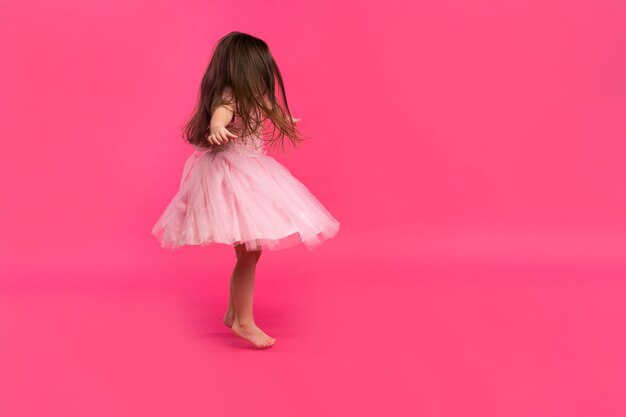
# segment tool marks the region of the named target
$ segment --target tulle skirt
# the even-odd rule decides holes
[[[163,248],[175,249],[185,245],[207,245],[213,243],[233,245],[244,244],[248,250],[268,249],[273,250],[282,249],[302,243],[310,250],[337,234],[340,224],[307,188],[276,160],[264,153],[255,156],[229,151],[218,152],[196,150],[188,158],[184,167],[179,189],[153,227],[151,232],[160,242]]]

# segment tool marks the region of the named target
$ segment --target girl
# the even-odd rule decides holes
[[[249,341],[257,348],[270,348],[276,341],[255,324],[253,316],[253,294],[256,265],[263,249],[277,250],[302,243],[310,250],[338,232],[340,224],[310,192],[283,166],[266,153],[264,142],[283,144],[285,135],[296,147],[302,139],[295,125],[298,120],[291,117],[280,72],[266,43],[260,39],[240,32],[232,32],[219,40],[201,83],[198,103],[193,115],[184,128],[183,137],[195,149],[185,163],[179,189],[151,231],[164,247],[174,249],[184,245],[228,244],[234,246],[237,260],[231,277],[229,305],[223,321],[237,335]],[[274,127],[270,139],[263,134],[265,123]],[[281,104],[277,99],[275,91],[277,85]]]

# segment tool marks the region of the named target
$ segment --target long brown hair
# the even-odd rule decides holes
[[[263,123],[268,119],[273,127],[269,140],[265,134],[263,139],[272,144],[280,143],[284,146],[285,135],[296,146],[304,139],[292,120],[280,71],[270,52],[268,45],[262,40],[244,33],[233,31],[220,39],[217,43],[201,83],[197,104],[190,119],[183,128],[183,138],[191,144],[203,147],[210,147],[207,138],[210,133],[210,121],[214,109],[221,104],[231,104],[234,108],[234,117],[240,117],[242,129],[234,133],[238,136],[237,140],[265,128]],[[278,87],[278,95],[281,100],[277,99],[276,87]]]

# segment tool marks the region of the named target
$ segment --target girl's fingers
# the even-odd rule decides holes
[[[210,143],[217,145],[220,145],[225,143],[229,141],[229,140],[236,139],[238,136],[225,129],[218,131],[209,135],[207,139]]]

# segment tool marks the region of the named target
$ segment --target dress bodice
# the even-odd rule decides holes
[[[226,151],[252,156],[257,156],[266,154],[266,150],[264,148],[264,141],[261,133],[251,134],[241,137],[240,134],[242,126],[241,119],[235,116],[225,128],[239,137],[235,139],[231,139],[223,145],[213,145],[208,148],[209,149],[214,153]],[[207,148],[197,149],[200,150],[206,150]]]

